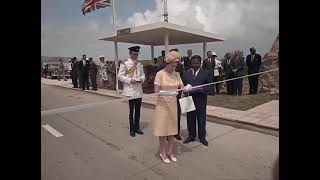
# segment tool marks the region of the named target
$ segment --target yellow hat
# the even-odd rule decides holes
[[[173,51],[169,52],[166,56],[165,61],[167,63],[171,63],[176,61],[180,61],[180,57],[181,57],[179,53],[175,51]]]

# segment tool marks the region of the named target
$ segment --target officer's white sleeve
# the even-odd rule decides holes
[[[119,80],[125,83],[130,84],[131,80],[131,78],[125,76],[125,69],[124,64],[121,64],[119,69],[118,78]]]

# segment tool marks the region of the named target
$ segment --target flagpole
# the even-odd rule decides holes
[[[116,73],[115,71],[116,77],[116,90],[118,93],[118,71],[117,73],[118,69],[118,48],[117,41],[114,41],[115,57],[115,69]],[[114,0],[110,0],[112,1],[112,6],[113,22],[113,29],[115,34],[117,34],[116,19],[115,5]]]
[[[168,17],[167,4],[167,0],[164,0],[164,21],[167,22],[168,22]]]
[[[115,6],[114,0],[110,0],[112,1],[112,5],[111,3],[112,7],[113,24],[113,29],[116,33],[116,19]]]

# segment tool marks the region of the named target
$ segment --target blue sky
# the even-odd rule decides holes
[[[223,42],[208,44],[208,49],[216,51],[220,59],[228,51],[239,49],[248,55],[250,46],[255,46],[258,53],[264,55],[270,48],[279,31],[279,0],[172,0],[168,0],[169,21],[176,24],[185,25],[211,32],[216,32],[224,36],[227,40]],[[41,54],[44,56],[60,56],[79,57],[84,53],[92,57],[96,60],[98,55],[104,54],[109,59],[114,59],[114,51],[112,42],[101,41],[97,40],[102,35],[112,31],[112,8],[105,8],[83,15],[81,10],[82,0],[42,0],[41,8]],[[120,27],[136,26],[163,20],[160,13],[163,13],[161,0],[115,0],[117,18],[117,22]],[[188,48],[193,49],[194,54],[198,54],[202,55],[202,44],[191,44],[185,45],[173,46],[180,49],[181,55],[185,55]],[[128,57],[128,53],[127,48],[133,44],[119,43],[119,58],[123,59]],[[150,59],[150,47],[146,46],[142,46],[141,59]],[[155,56],[160,55],[160,51],[165,47],[155,47]]]
[[[95,20],[100,23],[105,23],[112,26],[112,21],[110,21],[112,17],[112,8],[106,8],[97,10],[91,13],[89,13],[84,16],[81,10],[81,6],[84,0],[41,0],[42,4],[41,9],[41,14],[42,24],[48,24],[56,26],[64,26],[72,24],[76,24],[85,23],[89,20]],[[150,7],[155,6],[155,1],[151,0],[146,0],[142,2],[141,0],[115,0],[115,4],[116,10],[120,13],[117,13],[118,18],[123,19],[127,18],[134,12],[139,11],[143,11]]]

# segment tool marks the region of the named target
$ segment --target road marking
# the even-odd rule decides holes
[[[62,134],[56,130],[52,127],[47,124],[48,125],[43,125],[41,126],[49,132],[56,137],[61,137],[64,135]]]

